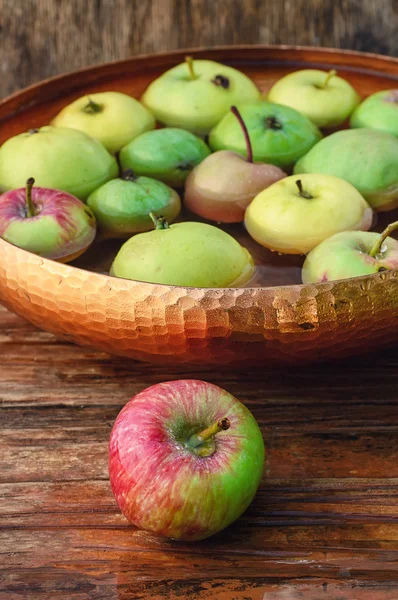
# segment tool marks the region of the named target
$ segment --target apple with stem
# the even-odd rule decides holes
[[[95,218],[91,210],[75,197],[63,191],[37,187],[33,187],[35,182],[33,178],[28,178],[26,188],[16,189],[5,193],[0,196],[0,237],[16,246],[41,256],[63,262],[69,262],[81,255],[92,243],[96,234],[96,223]]]
[[[302,274],[303,283],[316,283],[374,274],[380,271],[398,269],[398,241],[390,236],[398,227],[398,221],[392,223],[380,234],[373,232],[349,231],[339,233],[325,240],[309,253],[303,265]]]
[[[234,68],[209,60],[196,60],[188,56],[183,63],[178,65],[167,71],[151,83],[141,98],[142,103],[153,113],[158,121],[167,126],[182,128],[202,136],[206,135],[220,120],[229,110],[231,105],[255,101],[260,98],[260,92],[250,78]]]
[[[225,150],[216,152],[207,157],[191,172],[186,181],[184,199],[184,205],[193,212],[206,219],[226,223],[242,222],[246,208],[257,194],[273,183],[283,178],[287,175],[276,166],[263,163],[254,162],[249,132],[237,108],[233,106],[231,110],[239,122],[246,146],[246,158],[234,152]]]
[[[388,132],[398,137],[398,89],[391,89],[377,92],[371,95],[362,102],[356,109],[352,115],[350,121],[351,128],[369,128]]]
[[[331,176],[313,173],[300,176],[289,176],[275,183],[255,197],[247,209],[245,216],[245,225],[249,235],[260,244],[272,250],[286,254],[306,254],[325,239],[340,231],[357,229],[368,230],[372,224],[373,211],[358,191],[346,181]]]
[[[128,520],[139,528],[177,540],[194,541],[204,539],[222,530],[236,520],[247,508],[255,496],[263,474],[265,453],[263,437],[255,419],[247,407],[226,391],[215,385],[198,380],[181,380],[162,383],[149,387],[132,398],[119,413],[111,433],[109,447],[109,473],[112,490],[120,508]]]

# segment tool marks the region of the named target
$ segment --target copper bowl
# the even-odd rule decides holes
[[[156,362],[250,365],[288,365],[353,355],[398,341],[398,271],[381,272],[371,276],[314,285],[298,284],[299,259],[289,259],[280,270],[277,258],[257,247],[255,252],[258,263],[265,263],[264,279],[257,282],[254,287],[237,289],[204,289],[173,287],[117,279],[103,273],[115,248],[110,244],[100,245],[72,266],[43,259],[0,240],[0,302],[38,327],[79,344],[131,358]],[[77,97],[94,91],[114,89],[139,97],[150,81],[164,71],[184,59],[186,50],[162,54],[145,56],[103,65],[48,80],[21,91],[0,103],[0,143],[15,134],[48,123],[62,107]],[[194,56],[212,59],[236,66],[253,78],[262,91],[266,91],[276,79],[293,70],[309,67],[327,69],[336,68],[364,97],[378,90],[398,87],[398,59],[361,53],[313,48],[251,46],[188,50]],[[241,228],[233,230],[245,245],[251,245]],[[292,281],[292,285],[272,285],[281,281]]]

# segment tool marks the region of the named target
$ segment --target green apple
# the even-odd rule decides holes
[[[171,186],[176,187],[183,186],[185,180],[191,170],[210,154],[210,150],[203,140],[190,132],[176,128],[164,128],[144,133],[125,146],[120,153],[120,161],[123,168],[131,168],[136,175],[144,175],[158,179]]]
[[[81,97],[65,107],[61,111],[53,120],[51,124],[58,127],[72,128],[82,131],[101,142],[111,153],[115,153],[130,141],[144,132],[155,128],[156,122],[151,112],[137,100],[123,93],[108,91]]]
[[[374,274],[382,270],[398,269],[398,240],[389,237],[392,232],[398,228],[398,221],[388,226],[382,233],[353,231],[341,232],[325,240],[309,253],[303,265],[302,274],[303,283],[316,283]]]
[[[386,132],[363,128],[336,132],[320,141],[304,156],[299,160],[294,169],[294,173],[320,173],[332,175],[348,181],[358,190],[375,210],[380,211],[390,210],[398,205],[398,138]]]
[[[0,148],[0,192],[23,187],[28,177],[34,177],[38,186],[66,191],[84,201],[92,191],[107,181],[118,176],[118,165],[115,159],[104,147],[101,143],[82,132],[73,129],[45,126],[38,129],[33,129],[8,139]]]
[[[201,222],[183,222],[168,226],[164,219],[158,217],[156,221],[156,230],[135,235],[122,246],[111,267],[111,275],[122,278],[175,286],[194,287],[238,287],[248,282],[254,274],[254,264],[251,255],[233,237],[216,227]]]
[[[291,167],[299,158],[305,154],[321,139],[322,135],[315,125],[305,116],[291,108],[265,101],[237,106],[249,133],[253,151],[253,157],[255,161],[273,164],[283,169]],[[246,157],[246,143],[241,127],[233,114],[229,112],[212,130],[209,137],[209,144],[213,151],[224,150],[230,150]]]
[[[390,89],[381,91],[371,95],[360,104],[351,116],[350,124],[352,128],[367,128],[380,130],[388,132],[398,137],[398,89]]]
[[[245,225],[249,235],[260,244],[272,250],[286,254],[306,254],[325,239],[338,232],[348,230],[368,230],[372,224],[372,210],[357,190],[346,181],[328,175],[316,174],[308,174],[300,177],[292,176],[280,180],[256,196],[245,212]]]
[[[151,83],[141,98],[142,103],[154,114],[157,120],[168,126],[182,128],[203,136],[209,132],[229,110],[231,105],[238,103],[252,102],[260,98],[260,92],[252,81],[245,75],[236,69],[211,60],[197,60],[187,57],[186,62],[173,67]]]
[[[96,190],[89,196],[87,203],[94,213],[100,230],[103,236],[108,238],[115,237],[129,237],[136,233],[153,229],[153,222],[150,216],[151,211],[156,215],[163,215],[170,223],[177,217],[181,209],[181,201],[176,191],[159,181],[144,176],[136,177],[131,170],[125,170],[120,178],[108,182]]]
[[[269,101],[291,107],[305,115],[316,125],[321,128],[327,128],[339,126],[348,118],[360,101],[360,96],[350,84],[333,70],[328,73],[324,71],[313,69],[306,69],[290,73],[276,82],[269,92],[267,97]]]

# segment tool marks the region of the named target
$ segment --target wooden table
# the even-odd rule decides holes
[[[174,599],[197,598],[209,600],[348,600],[397,600],[398,592],[398,354],[397,350],[335,366],[282,371],[244,372],[162,368],[114,358],[56,340],[52,335],[37,330],[0,307],[0,398],[1,402],[0,469],[0,599],[81,600]],[[166,542],[129,525],[116,507],[107,478],[107,440],[116,415],[131,395],[156,382],[193,376],[220,384],[248,404],[261,426],[269,453],[263,482],[254,503],[234,525],[212,539],[194,544]]]

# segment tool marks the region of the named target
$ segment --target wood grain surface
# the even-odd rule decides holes
[[[396,600],[398,593],[398,351],[391,351],[330,367],[245,372],[183,369],[127,362],[56,340],[52,335],[37,330],[0,307],[0,600],[112,600],[151,599],[255,600]],[[260,424],[269,453],[262,485],[251,507],[233,526],[209,540],[194,544],[167,542],[131,527],[118,510],[109,487],[107,469],[107,446],[110,430],[120,409],[132,395],[153,383],[183,377],[195,377],[219,384],[247,403]]]
[[[263,43],[338,47],[394,55],[398,54],[398,0],[144,0],[10,0],[0,0],[0,98],[22,87],[55,74],[66,72],[90,65],[143,53],[148,53],[188,47]]]

